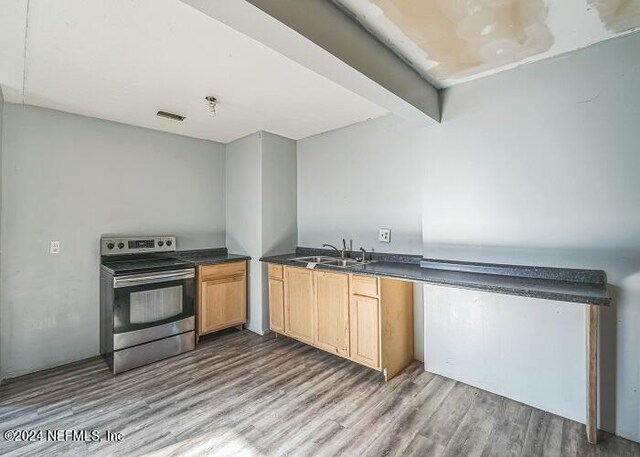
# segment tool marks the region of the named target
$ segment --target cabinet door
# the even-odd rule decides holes
[[[328,351],[348,356],[349,352],[349,288],[348,275],[339,273],[315,272],[316,299],[315,308],[316,327],[315,338],[315,344],[319,347]]]
[[[305,342],[313,344],[314,334],[314,308],[313,275],[311,270],[301,268],[285,267],[285,329],[287,335]]]
[[[201,281],[201,292],[200,299],[201,308],[199,324],[200,328],[199,334],[203,334],[222,329],[242,324],[246,322],[246,278],[243,274],[230,277],[212,280]]]
[[[270,329],[276,332],[283,333],[285,332],[284,323],[284,284],[282,280],[269,279],[269,305]]]
[[[380,342],[379,337],[380,333],[379,322],[379,302],[377,298],[355,295],[351,295],[350,304],[350,357],[354,360],[376,369],[380,369]]]

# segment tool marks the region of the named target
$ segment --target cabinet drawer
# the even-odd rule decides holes
[[[246,275],[246,262],[244,261],[238,262],[226,263],[217,265],[201,266],[199,272],[201,281],[203,281],[231,276],[242,275]]]
[[[268,264],[268,277],[271,279],[275,279],[282,280],[283,278],[283,267],[282,265],[274,264]]]
[[[378,296],[378,278],[374,277],[352,275],[351,288],[351,293],[353,294],[365,296],[376,297]]]

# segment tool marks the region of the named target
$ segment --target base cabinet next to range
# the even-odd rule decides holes
[[[271,330],[383,372],[386,380],[390,379],[413,361],[413,291],[411,283],[398,280],[338,272],[318,271],[296,267],[268,264],[269,284],[269,310]]]
[[[314,339],[313,298],[313,273],[311,270],[296,268],[284,268],[284,274],[285,278],[284,283],[284,301],[285,333],[301,341],[309,343],[313,343]]]
[[[246,323],[246,261],[214,265],[197,266],[197,332],[198,336]]]

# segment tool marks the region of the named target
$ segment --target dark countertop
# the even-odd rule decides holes
[[[460,262],[424,259],[421,266],[420,261],[416,262],[416,256],[398,256],[403,262],[393,261],[393,255],[384,255],[381,259],[373,263],[346,268],[318,264],[314,269],[392,278],[450,287],[569,302],[609,306],[611,300],[604,271],[596,270],[584,270]],[[301,267],[305,267],[305,263],[295,262],[290,259],[304,255],[310,255],[307,247],[304,252],[265,257],[259,259],[264,262]],[[331,251],[323,251],[321,255],[331,255]]]
[[[190,262],[197,266],[218,264],[238,261],[249,260],[252,258],[251,257],[244,255],[229,254],[227,248],[217,248],[215,249],[206,249],[182,251],[176,251],[172,253],[172,257],[181,260]]]

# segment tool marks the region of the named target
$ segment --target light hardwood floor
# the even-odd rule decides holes
[[[0,431],[19,429],[77,429],[119,432],[125,434],[121,443],[95,442],[8,442],[0,438],[0,455],[294,455],[502,456],[640,456],[640,445],[601,432],[601,445],[588,446],[583,425],[425,371],[417,361],[388,383],[375,371],[286,338],[261,337],[247,331],[235,332],[205,340],[196,351],[113,377],[101,359],[93,359],[11,380],[0,385]]]

